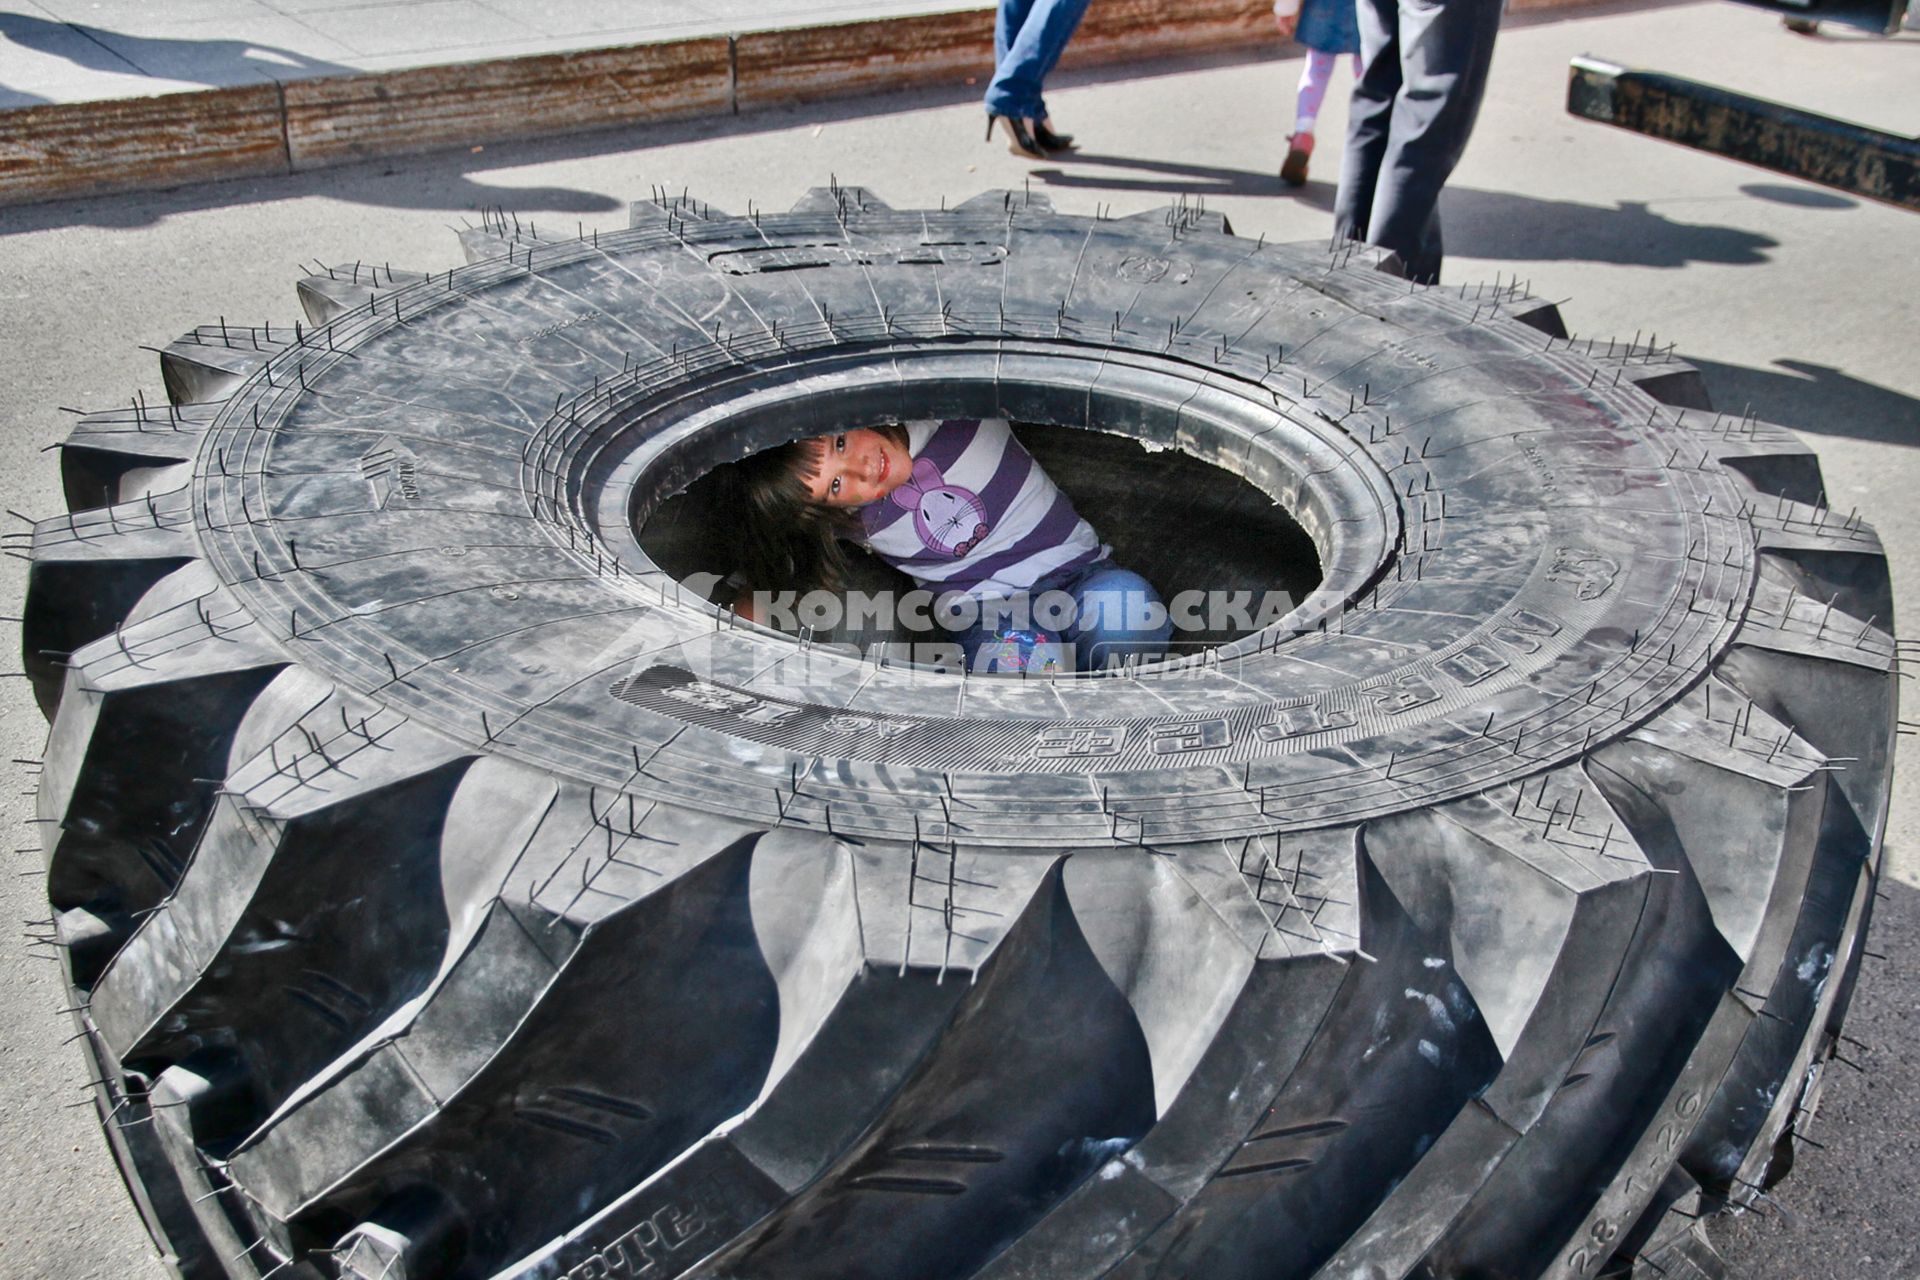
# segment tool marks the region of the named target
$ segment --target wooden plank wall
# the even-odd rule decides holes
[[[729,37],[717,37],[407,69],[394,72],[291,80],[284,85],[289,168],[303,170],[399,153],[425,151],[516,138],[568,133],[729,112],[732,104]]]
[[[280,87],[270,84],[96,102],[45,104],[0,112],[0,204],[179,185],[199,181],[283,173],[288,170]]]

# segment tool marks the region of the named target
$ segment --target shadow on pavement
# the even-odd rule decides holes
[[[1033,169],[1033,176],[1053,188],[1122,193],[1146,192],[1198,196],[1250,196],[1273,195],[1288,191],[1275,172],[1261,172],[1100,153],[1078,152],[1056,158],[1072,168],[1040,166]],[[1112,176],[1103,172],[1088,172],[1092,168],[1107,170],[1119,169],[1147,176]],[[1329,187],[1328,206],[1332,203]]]
[[[499,207],[519,214],[589,216],[625,209],[629,201],[598,192],[558,186],[497,186],[473,179],[459,169],[466,166],[496,168],[508,163],[490,146],[485,160],[443,154],[392,158],[385,161],[264,178],[227,180],[165,190],[52,202],[6,209],[0,224],[0,238],[63,226],[84,226],[125,229],[147,227],[174,215],[243,204],[322,196],[353,204],[377,207],[457,210]]]
[[[1714,405],[1723,412],[1738,412],[1747,406],[1764,406],[1764,418],[1806,435],[1844,437],[1885,444],[1920,447],[1920,399],[1857,378],[1839,369],[1790,358],[1775,359],[1770,368],[1759,369],[1685,357],[1700,369]]]
[[[1622,202],[1610,207],[1467,187],[1450,187],[1443,193],[1441,207],[1448,254],[1495,260],[1584,261],[1669,269],[1700,263],[1755,265],[1768,261],[1766,251],[1777,246],[1777,240],[1744,229],[1679,221],[1653,211],[1643,202]],[[1339,150],[1334,144],[1324,159],[1327,176],[1295,189],[1287,187],[1272,173],[1105,154],[1078,153],[1068,167],[1036,167],[1033,176],[1050,187],[1097,193],[1155,193],[1197,196],[1285,196],[1330,215],[1335,200]],[[1842,207],[1821,192],[1771,187],[1748,192],[1758,198],[1822,208]]]
[[[1859,201],[1846,196],[1812,187],[1783,183],[1749,183],[1738,188],[1742,193],[1755,198],[1782,205],[1827,210],[1853,209],[1859,206]]]
[[[89,26],[59,22],[16,12],[0,12],[0,38],[20,47],[64,59],[89,70],[121,74],[143,74],[176,81],[223,86],[305,76],[352,72],[356,69],[289,50],[242,40],[184,40],[136,36]]]
[[[1765,251],[1779,245],[1775,239],[1739,228],[1683,222],[1652,211],[1645,202],[1623,201],[1611,207],[1450,185],[1443,193],[1440,205],[1448,254],[1498,260],[1577,261],[1660,268],[1680,268],[1695,263],[1755,265],[1769,261]]]

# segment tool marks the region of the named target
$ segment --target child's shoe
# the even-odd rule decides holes
[[[1289,136],[1289,150],[1278,175],[1285,184],[1295,187],[1303,186],[1307,180],[1308,164],[1314,143],[1314,135],[1310,133],[1296,133]]]
[[[1053,675],[1065,671],[1062,644],[1047,632],[1033,629],[1007,629],[992,637],[972,655],[972,665],[975,673],[1034,676]]]

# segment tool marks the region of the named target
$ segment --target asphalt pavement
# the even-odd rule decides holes
[[[1074,159],[1031,167],[982,141],[978,89],[956,81],[903,94],[132,196],[0,210],[0,432],[8,460],[0,507],[43,517],[61,507],[54,456],[41,452],[67,430],[62,406],[97,408],[162,394],[152,347],[214,318],[290,321],[300,263],[369,260],[439,270],[461,260],[452,231],[493,205],[566,228],[623,227],[626,203],[658,183],[732,210],[783,207],[830,178],[867,185],[898,207],[923,207],[1029,181],[1066,212],[1135,211],[1198,195],[1244,234],[1293,241],[1327,236],[1346,81],[1335,82],[1311,184],[1296,192],[1276,182],[1298,61],[1220,57],[1063,74],[1048,93],[1059,123],[1083,139]],[[1920,359],[1920,220],[1910,214],[1567,117],[1563,109],[1567,61],[1581,52],[1714,82],[1908,135],[1920,133],[1920,38],[1792,37],[1764,12],[1708,2],[1580,10],[1508,26],[1474,142],[1444,201],[1450,283],[1521,277],[1582,335],[1657,335],[1700,364],[1718,404],[1801,429],[1821,452],[1834,505],[1860,508],[1889,544],[1901,634],[1920,635]],[[1882,901],[1845,1051],[1861,1070],[1834,1068],[1798,1168],[1761,1209],[1718,1231],[1738,1274],[1757,1280],[1842,1280],[1920,1275],[1910,1196],[1920,1179],[1920,768],[1903,738]],[[0,1276],[157,1278],[161,1274],[92,1118],[85,1081],[53,965],[21,941],[0,979]],[[11,764],[0,812],[17,836],[1,892],[11,921],[45,916],[31,816],[32,766]],[[46,732],[21,679],[0,680],[6,758],[37,758]],[[25,566],[6,560],[0,596],[21,599]]]

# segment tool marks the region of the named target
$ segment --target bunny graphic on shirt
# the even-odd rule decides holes
[[[923,545],[938,553],[964,558],[989,533],[984,505],[977,493],[959,486],[948,484],[940,468],[928,459],[914,460],[909,478],[891,493],[891,502],[913,513],[915,531]]]

